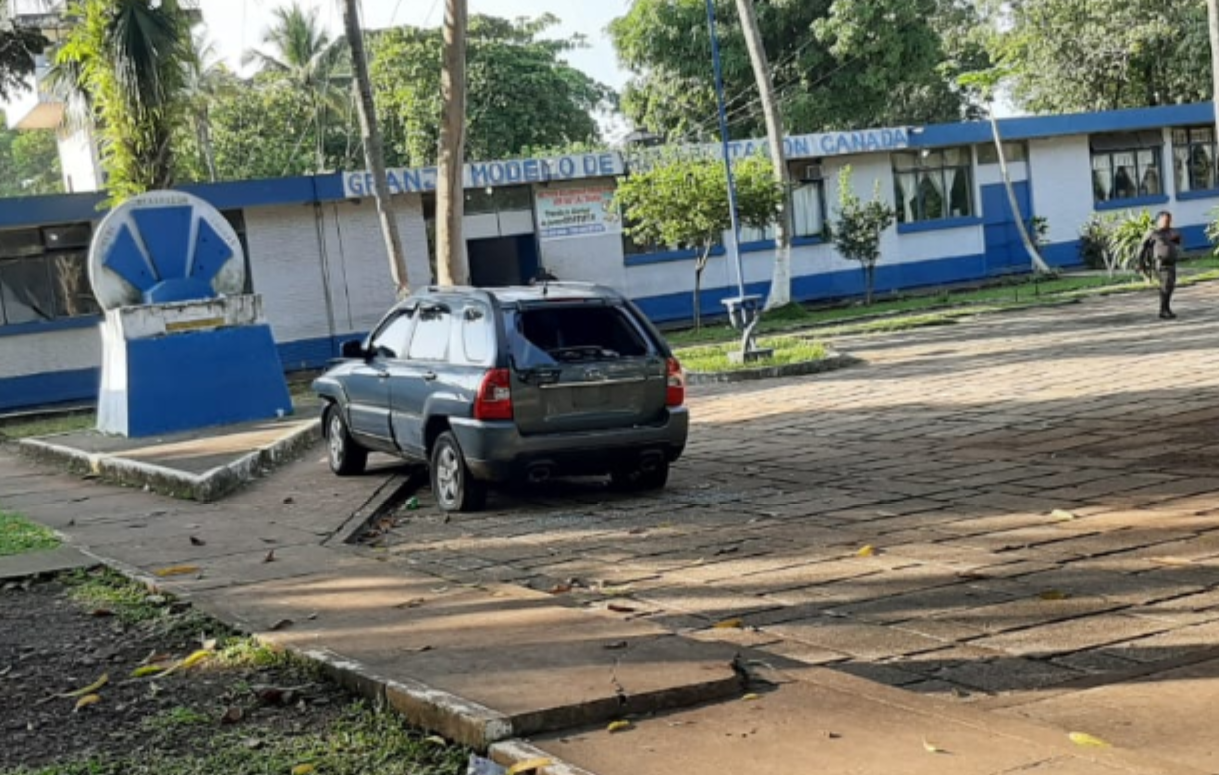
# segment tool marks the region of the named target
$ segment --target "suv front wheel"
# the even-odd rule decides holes
[[[339,476],[351,476],[360,474],[364,471],[367,463],[368,451],[352,439],[340,408],[336,405],[331,405],[325,416],[325,431],[329,464],[332,471]]]
[[[437,438],[432,451],[430,469],[432,490],[441,509],[448,512],[471,512],[480,510],[485,506],[487,495],[487,485],[473,477],[465,463],[463,454],[454,435],[447,430]]]

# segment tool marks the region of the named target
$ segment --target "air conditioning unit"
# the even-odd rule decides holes
[[[805,166],[801,179],[802,182],[814,182],[823,180],[823,170],[821,164],[810,164]]]

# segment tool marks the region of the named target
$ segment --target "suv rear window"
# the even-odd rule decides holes
[[[507,326],[512,352],[520,368],[560,363],[648,356],[653,349],[645,335],[622,308],[610,306],[556,306],[526,309],[508,312]]]

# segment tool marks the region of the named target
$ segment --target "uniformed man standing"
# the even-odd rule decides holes
[[[1159,318],[1167,320],[1175,319],[1176,315],[1171,311],[1171,298],[1176,286],[1177,274],[1176,266],[1181,244],[1181,233],[1172,228],[1172,214],[1166,211],[1162,211],[1157,214],[1155,227],[1147,234],[1142,244],[1142,258],[1148,266],[1153,260],[1159,283],[1160,309]]]

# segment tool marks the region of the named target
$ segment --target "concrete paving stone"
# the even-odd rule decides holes
[[[0,581],[5,581],[58,573],[66,571],[92,567],[98,564],[97,560],[82,553],[73,546],[61,546],[53,549],[27,552],[15,555],[0,556]]]
[[[878,574],[886,569],[886,565],[875,561],[880,558],[866,558],[852,557],[848,559],[827,559],[817,562],[779,568],[772,570],[731,577],[725,577],[715,583],[744,594],[755,595],[768,595],[780,597],[780,593],[849,578]]]
[[[715,621],[727,620],[774,609],[780,606],[777,602],[758,597],[735,594],[711,587],[654,588],[635,594],[634,598],[644,603],[661,609],[698,616]]]
[[[937,673],[937,678],[992,694],[999,694],[1019,690],[1041,689],[1081,678],[1082,673],[1046,661],[1016,657],[1005,657],[998,660],[965,662],[945,668]]]
[[[764,654],[770,654],[807,665],[826,665],[834,663],[845,662],[851,659],[850,655],[794,640],[780,640],[774,643],[763,645],[758,650]]]
[[[896,628],[933,638],[949,643],[964,642],[985,636],[987,634],[982,630],[955,622],[942,620],[916,618],[902,621],[892,626]]]
[[[766,630],[787,640],[796,640],[826,649],[841,652],[863,660],[875,660],[935,650],[943,647],[943,641],[913,633],[866,623],[856,622],[837,617],[822,616],[770,625]]]
[[[974,646],[1026,657],[1044,657],[1096,648],[1164,631],[1173,626],[1169,622],[1125,615],[1120,613],[1103,613],[985,637],[971,642]]]
[[[852,662],[832,663],[825,667],[882,685],[894,687],[902,687],[918,683],[927,680],[927,675],[906,668],[913,664],[905,662],[890,664],[862,661],[850,661]]]
[[[705,628],[687,631],[682,633],[684,637],[706,642],[723,643],[745,648],[755,648],[767,646],[782,641],[779,637],[765,631],[752,628]]]
[[[1039,525],[997,532],[964,536],[945,541],[945,546],[960,546],[993,553],[997,553],[1030,548],[1039,548],[1078,537],[1086,532],[1065,523]],[[1048,560],[1056,561],[1062,557],[1056,555],[1049,555]]]
[[[940,567],[921,565],[917,565],[891,570],[885,570],[878,573],[838,580],[798,590],[788,590],[775,593],[775,598],[792,600],[805,591],[809,593],[809,598],[829,608],[834,608],[875,599],[889,598],[922,590],[958,584],[962,581],[953,573]]]
[[[1043,591],[1058,590],[1077,597],[1097,597],[1126,606],[1140,606],[1184,596],[1200,591],[1203,587],[1173,578],[1155,577],[1144,574],[1137,575],[1093,568],[1078,568],[1074,562],[1053,570],[1021,576],[1018,581],[1032,589]]]
[[[1103,653],[1113,655],[1123,659],[1140,663],[1166,662],[1203,653],[1214,649],[1219,642],[1219,620],[1206,623],[1173,629],[1152,636],[1110,645],[1103,649]]]
[[[1139,668],[1139,663],[1121,658],[1101,650],[1086,650],[1054,657],[1050,661],[1054,664],[1068,669],[1090,674],[1107,674],[1127,672]]]
[[[1014,600],[1013,592],[989,586],[985,583],[963,582],[957,585],[936,588],[869,601],[855,602],[834,609],[835,613],[856,619],[884,624],[917,620],[924,622],[944,622],[976,629],[982,629],[975,624],[965,621],[952,621],[953,616],[961,612],[974,610],[981,607]]]
[[[1060,621],[1093,615],[1123,607],[1119,604],[1099,598],[1074,597],[1063,600],[1044,600],[1033,594],[1029,596],[977,607],[961,608],[942,614],[936,614],[934,618],[945,619],[981,629],[993,634],[1045,625]]]
[[[1069,693],[1007,709],[1003,713],[1074,730],[1084,730],[1116,745],[1205,772],[1219,772],[1219,739],[1214,730],[1214,709],[1219,701],[1219,662],[1211,661],[1160,673],[1134,681],[1098,687],[1087,691]]]
[[[1055,519],[1050,516],[1048,511],[1006,511],[996,514],[991,510],[984,510],[975,506],[973,508],[953,507],[953,511],[970,515],[966,518],[942,524],[938,529],[944,532],[962,536],[986,534],[1052,523]]]
[[[939,565],[958,570],[984,567],[1004,562],[1005,558],[998,554],[983,549],[961,545],[949,541],[940,543],[926,542],[914,542],[888,547],[887,551],[894,556],[907,558],[922,563]]]

